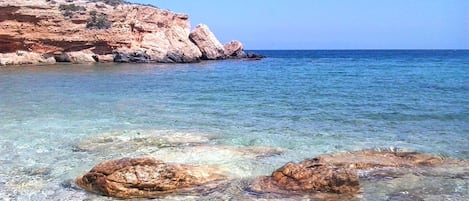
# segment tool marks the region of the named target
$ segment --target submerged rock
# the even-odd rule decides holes
[[[253,53],[248,53],[246,54],[246,58],[247,58],[251,60],[259,60],[266,57],[264,56],[259,54]]]
[[[205,134],[186,132],[177,132],[161,130],[135,130],[131,131],[126,131],[106,133],[82,140],[73,146],[73,151],[80,152],[90,152],[110,155],[117,153],[135,152],[146,153],[151,153],[162,148],[169,147],[176,147],[193,146],[203,144],[209,142],[213,137]]]
[[[282,154],[284,150],[279,148],[263,146],[247,146],[249,147],[220,145],[214,144],[215,140],[217,136],[204,133],[192,132],[185,132],[166,130],[134,130],[130,131],[125,131],[105,133],[84,139],[72,146],[72,150],[76,152],[84,152],[104,154],[108,156],[117,156],[123,153],[131,154],[129,156],[148,155],[153,156],[165,161],[189,163],[199,163],[203,162],[210,163],[215,163],[226,162],[227,159],[234,160],[254,160],[260,158],[270,157]]]
[[[288,163],[271,174],[273,175],[266,177],[262,177],[255,181],[251,187],[252,191],[261,192],[278,193],[282,194],[294,192],[314,193],[319,192],[344,193],[355,193],[360,190],[358,176],[357,172],[354,169],[342,167],[337,167],[329,164],[321,158],[314,158],[297,163]]]
[[[436,156],[414,152],[403,152],[381,151],[367,150],[358,151],[349,153],[343,153],[322,155],[325,161],[326,161],[337,166],[353,168],[359,170],[363,170],[377,168],[390,168],[388,167],[397,168],[410,168],[441,165],[445,164],[458,163],[458,160],[445,159]]]
[[[219,164],[230,167],[232,171],[231,173],[242,176],[250,173],[239,170],[247,168],[245,166],[238,164],[240,163],[253,162],[259,159],[276,156],[284,153],[284,150],[272,147],[241,147],[233,146],[211,145],[196,145],[194,146],[168,147],[157,150],[153,153],[149,153],[150,156],[157,157],[165,161],[194,164]]]
[[[163,162],[163,161],[151,158],[124,158],[122,159],[106,161],[96,166],[84,175],[76,179],[76,184],[81,187],[87,190],[104,195],[121,198],[150,198],[171,193],[187,193],[193,191],[198,188],[203,188],[205,184],[222,180],[226,178],[216,166],[191,166],[179,164],[172,164]]]

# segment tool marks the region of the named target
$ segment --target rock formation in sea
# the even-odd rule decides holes
[[[279,193],[288,194],[292,191],[297,192],[314,193],[319,192],[342,193],[356,193],[360,190],[358,176],[356,170],[352,168],[335,166],[328,163],[322,158],[314,158],[297,163],[288,163],[277,170],[273,172],[271,176],[263,177],[254,182],[254,184],[250,187],[255,191],[260,192]]]
[[[193,166],[178,164],[165,163],[159,160],[151,158],[122,158],[122,159],[106,161],[96,166],[84,175],[76,179],[76,184],[85,189],[99,194],[121,198],[150,198],[171,193],[178,193],[191,192],[198,188],[210,188],[210,183],[216,183],[226,177],[220,174],[221,170],[214,166]]]
[[[59,62],[87,63],[115,61],[116,62],[153,62],[176,63],[194,62],[204,59],[246,58],[241,42],[231,42],[223,46],[206,25],[198,25],[191,34],[189,15],[176,13],[150,6],[130,4],[120,0],[85,0],[81,1],[61,0],[40,0],[34,1],[12,0],[0,0],[0,65],[43,64]]]
[[[452,159],[445,159],[431,155],[413,152],[401,152],[383,151],[364,150],[350,153],[327,154],[323,155],[297,163],[288,163],[271,174],[273,175],[260,177],[254,180],[248,190],[258,193],[271,193],[288,195],[297,194],[308,194],[320,192],[353,194],[360,191],[359,180],[359,176],[380,178],[393,177],[397,170],[404,172],[410,172],[414,171],[420,174],[433,168],[445,168],[464,167],[468,165],[468,161],[463,161]]]
[[[234,178],[228,170],[233,170],[214,165],[188,165],[176,163],[168,163],[152,158],[128,158],[106,161],[96,166],[86,174],[76,179],[76,184],[84,189],[107,196],[122,198],[134,198],[138,197],[153,198],[174,195],[191,195],[195,196],[217,192],[221,193],[233,190],[229,183],[239,183],[233,187],[244,192],[241,194],[255,194],[257,198],[275,198],[293,200],[311,198],[315,200],[355,200],[369,185],[389,182],[393,179],[405,178],[410,174],[414,181],[416,176],[420,176],[424,179],[417,182],[434,181],[441,178],[466,179],[469,174],[467,169],[469,162],[460,160],[443,158],[426,154],[411,152],[377,151],[365,150],[348,153],[326,154],[297,163],[290,162],[275,171],[269,176],[262,176],[240,182],[243,178]]]

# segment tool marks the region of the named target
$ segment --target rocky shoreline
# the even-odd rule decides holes
[[[242,43],[235,40],[223,45],[219,41],[206,25],[201,24],[191,31],[188,15],[175,13],[151,6],[129,4],[122,1],[88,0],[71,1],[67,0],[49,0],[27,1],[15,0],[11,1],[0,1],[0,26],[2,30],[0,34],[0,66],[32,64],[32,65],[53,64],[58,62],[81,63],[113,62],[140,63],[158,62],[165,63],[189,63],[204,60],[239,59],[245,58],[258,59],[263,56],[255,54],[246,54]]]
[[[436,172],[438,168],[467,167],[468,162],[451,159],[444,159],[435,156],[413,152],[396,152],[364,150],[355,152],[323,155],[296,163],[288,163],[276,170],[269,176],[261,176],[248,181],[244,191],[259,194],[272,194],[284,197],[301,196],[306,195],[319,200],[326,195],[325,201],[332,197],[343,197],[356,198],[361,193],[360,180],[396,177],[396,172],[401,170],[401,174],[409,173]],[[214,165],[201,165],[197,166],[165,162],[154,158],[125,158],[106,161],[96,166],[84,175],[77,178],[76,183],[79,187],[98,194],[125,199],[134,198],[159,198],[170,195],[189,194],[199,192],[210,192],[214,190],[222,190],[233,180],[224,169]]]
[[[143,130],[121,133],[109,133],[83,140],[76,145],[73,151],[85,153],[106,155],[116,159],[107,160],[97,165],[88,172],[76,179],[74,185],[101,195],[126,199],[131,198],[153,198],[164,199],[170,196],[200,196],[211,195],[215,192],[227,192],[236,188],[235,192],[247,194],[246,198],[272,198],[289,199],[310,198],[316,200],[350,200],[357,199],[372,185],[377,185],[389,182],[409,181],[408,177],[421,183],[448,178],[458,181],[469,177],[468,161],[447,158],[426,154],[392,149],[378,150],[367,150],[321,155],[298,162],[289,162],[274,171],[269,175],[260,174],[247,177],[238,173],[234,166],[226,166],[226,159],[240,162],[248,160],[256,161],[285,154],[285,150],[273,147],[239,147],[214,144],[215,136],[196,134]],[[398,194],[389,196],[398,198],[419,198],[417,194]],[[117,153],[134,153],[131,157],[119,158]]]

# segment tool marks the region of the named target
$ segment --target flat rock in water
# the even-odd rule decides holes
[[[349,153],[342,153],[322,155],[321,157],[326,161],[337,166],[348,167],[353,168],[359,170],[364,170],[376,168],[407,168],[428,167],[432,167],[451,164],[457,164],[461,162],[456,160],[449,159],[445,159],[432,155],[414,152],[404,152],[382,151],[367,150],[358,151]]]
[[[273,175],[266,177],[261,177],[253,183],[250,187],[252,191],[285,194],[289,194],[297,192],[304,193],[329,192],[332,193],[348,193],[352,194],[357,192],[360,190],[358,176],[357,172],[354,169],[334,166],[327,163],[321,158],[314,158],[297,163],[288,163],[271,174]]]
[[[271,176],[256,178],[249,187],[249,190],[258,193],[272,193],[290,195],[304,194],[322,192],[328,193],[353,194],[360,191],[359,179],[358,172],[367,172],[368,177],[375,178],[389,179],[398,178],[408,173],[426,169],[426,171],[418,171],[428,174],[441,174],[441,168],[448,168],[467,167],[469,162],[452,159],[445,159],[436,156],[414,152],[405,152],[383,151],[364,150],[350,153],[327,154],[311,159],[306,160],[299,163],[288,163],[279,169],[273,172]],[[463,170],[462,173],[452,175],[451,177],[460,177],[464,178],[465,174]]]
[[[172,164],[163,162],[163,161],[151,158],[122,158],[122,159],[106,161],[96,166],[84,175],[76,179],[76,184],[81,187],[89,191],[108,196],[120,198],[151,198],[172,193],[187,193],[199,191],[205,187],[210,188],[214,187],[208,183],[215,183],[226,178],[222,173],[224,171],[214,166],[192,166],[180,164]]]
[[[233,146],[211,145],[198,145],[194,146],[172,147],[157,150],[149,155],[160,158],[166,161],[177,162],[190,163],[190,164],[194,163],[198,164],[202,163],[217,164],[225,164],[238,161],[238,162],[250,160],[250,161],[257,160],[257,159],[270,157],[282,154],[284,150],[278,148],[261,146],[257,147],[241,147]]]
[[[140,152],[151,153],[159,149],[166,147],[171,147],[190,146],[202,144],[209,142],[213,137],[204,134],[166,131],[154,130],[137,130],[133,131],[127,131],[107,133],[82,140],[73,147],[73,151],[78,151],[98,153],[109,154],[127,152]]]

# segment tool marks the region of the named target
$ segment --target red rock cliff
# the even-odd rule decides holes
[[[0,0],[0,65],[9,65],[31,63],[53,63],[60,61],[79,63],[105,61],[136,62],[193,62],[203,58],[201,50],[207,47],[199,47],[189,39],[190,29],[190,23],[186,14],[179,14],[149,6],[119,3],[108,0],[20,0]],[[231,50],[226,57],[242,53],[242,45],[240,50]],[[217,41],[213,43],[219,43],[216,38],[207,39]]]

